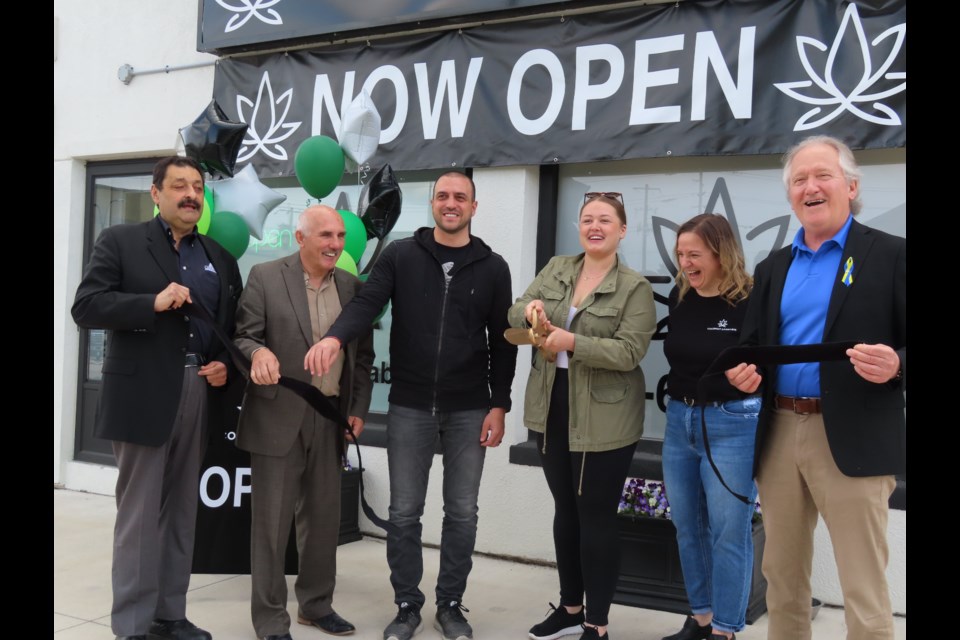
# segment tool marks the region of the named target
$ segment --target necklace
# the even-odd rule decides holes
[[[591,276],[587,274],[585,270],[581,270],[580,277],[585,280],[593,280],[598,279],[604,277],[608,273],[609,269],[603,271],[597,275]]]

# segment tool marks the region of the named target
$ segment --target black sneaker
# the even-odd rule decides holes
[[[383,634],[384,640],[409,640],[417,633],[423,629],[423,621],[418,607],[411,603],[404,602],[399,605],[398,612],[395,618],[385,629]]]
[[[580,636],[580,640],[609,640],[609,633],[607,633],[602,636],[599,635],[599,631],[596,627],[584,626],[582,635]]]
[[[701,627],[698,622],[691,616],[687,616],[683,626],[679,632],[662,638],[662,640],[709,640],[711,635],[712,628],[711,623]]]
[[[464,617],[461,611],[469,611],[459,602],[452,600],[447,603],[438,603],[437,608],[437,612],[434,623],[434,628],[441,632],[442,637],[446,640],[472,640],[472,628]]]
[[[570,614],[563,605],[559,608],[550,603],[551,611],[546,619],[531,628],[527,636],[533,640],[554,640],[563,636],[582,632],[582,625],[585,619],[583,608],[576,614]]]

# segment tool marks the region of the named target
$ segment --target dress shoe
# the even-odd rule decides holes
[[[352,634],[356,630],[355,626],[344,619],[334,611],[329,614],[316,619],[311,619],[307,618],[302,615],[298,615],[298,623],[305,625],[311,625],[317,627],[322,631],[331,635],[336,635],[340,636]]]
[[[129,635],[127,636],[116,636],[116,640],[147,640],[147,635]]]
[[[196,626],[188,620],[184,618],[179,620],[167,620],[155,619],[151,624],[148,637],[152,639],[159,638],[163,640],[212,640],[212,635],[208,632]]]
[[[709,640],[711,636],[712,628],[710,624],[701,627],[692,616],[688,616],[685,621],[682,628],[679,632],[665,637],[661,640]]]
[[[268,635],[263,638],[263,640],[292,640],[292,636],[288,633],[283,633],[285,634]]]

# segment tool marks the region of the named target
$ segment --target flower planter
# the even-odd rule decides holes
[[[676,530],[671,520],[666,519],[620,515],[618,521],[621,555],[620,568],[613,603],[683,614],[691,613],[685,589],[676,538]],[[762,521],[753,524],[754,558],[753,576],[746,619],[750,625],[766,612],[765,594],[766,582],[762,575],[760,563],[765,541]]]

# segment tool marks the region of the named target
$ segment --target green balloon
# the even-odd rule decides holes
[[[356,263],[352,257],[344,250],[336,263],[336,267],[348,272],[356,276],[358,272]]]
[[[197,229],[198,233],[205,235],[207,234],[210,226],[211,218],[214,209],[213,204],[214,199],[212,190],[209,186],[205,184],[204,189],[204,201],[202,213],[197,225]]]
[[[365,250],[367,242],[366,228],[362,220],[354,213],[347,210],[337,210],[344,222],[346,234],[345,241],[344,252],[348,253],[354,260],[358,264]]]
[[[320,199],[330,194],[339,183],[344,171],[345,161],[343,152],[339,144],[328,136],[319,135],[308,138],[298,147],[295,157],[295,170],[296,176],[302,187],[313,197]]]
[[[249,245],[250,237],[249,230],[245,221],[238,214],[228,211],[219,211],[212,218],[206,235],[216,241],[238,260],[243,255]]]

